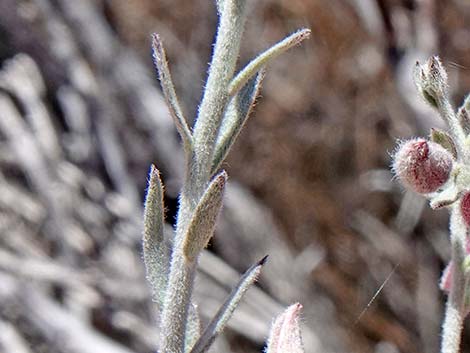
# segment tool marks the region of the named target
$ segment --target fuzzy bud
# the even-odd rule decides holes
[[[418,193],[425,194],[437,191],[448,179],[452,168],[453,160],[452,155],[444,148],[438,144],[422,138],[419,138],[407,141],[400,145],[394,156],[393,168],[397,176],[403,184]]]
[[[414,71],[414,81],[417,88],[423,99],[433,107],[438,108],[442,101],[447,98],[448,94],[447,74],[438,56],[434,56],[429,59],[423,64],[417,62]]]
[[[279,315],[276,319],[272,327],[266,350],[265,353],[304,353],[304,351],[300,331],[299,321],[300,311],[302,307],[299,303],[289,306],[281,315]]]
[[[470,192],[466,192],[461,199],[460,207],[461,211],[461,214],[464,221],[467,226],[470,226]]]

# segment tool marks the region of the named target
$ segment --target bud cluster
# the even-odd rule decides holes
[[[432,128],[429,139],[417,138],[406,141],[400,144],[393,157],[393,169],[397,178],[406,187],[429,198],[431,209],[450,207],[450,227],[451,259],[441,278],[440,288],[448,294],[448,303],[442,327],[441,353],[459,353],[464,317],[470,314],[470,94],[456,112],[449,101],[448,76],[438,57],[432,57],[423,64],[417,63],[414,72],[414,81],[419,93],[425,102],[435,109],[448,126],[448,132]]]

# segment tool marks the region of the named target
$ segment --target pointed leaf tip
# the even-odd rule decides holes
[[[269,255],[265,255],[262,259],[258,261],[258,265],[262,266],[267,262]]]
[[[248,80],[270,61],[277,57],[291,48],[297,45],[310,36],[311,30],[307,28],[303,28],[293,33],[261,53],[240,71],[233,79],[228,88],[229,95],[232,96],[238,92],[238,90],[242,88]]]
[[[148,187],[145,201],[144,214],[144,244],[147,242],[153,242],[160,243],[163,239],[163,227],[164,215],[163,208],[164,210],[163,201],[163,185],[160,176],[159,170],[152,164],[150,169],[149,176]]]

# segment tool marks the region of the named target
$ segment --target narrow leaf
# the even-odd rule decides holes
[[[271,60],[275,58],[286,51],[309,37],[311,33],[311,29],[301,29],[282,40],[259,55],[237,74],[230,84],[228,91],[230,96],[233,96],[240,88],[244,86],[246,82]]]
[[[246,271],[235,288],[232,291],[229,296],[204,331],[202,335],[190,353],[202,353],[207,351],[216,338],[222,331],[238,305],[244,294],[248,289],[257,279],[261,271],[262,266],[266,263],[268,256],[265,256]]]
[[[152,39],[153,59],[155,67],[156,67],[164,96],[168,107],[173,118],[177,129],[182,139],[184,147],[188,155],[192,148],[192,136],[181,108],[175,91],[166,56],[161,40],[158,34],[153,34]]]
[[[150,171],[148,188],[145,202],[144,219],[143,255],[146,271],[146,276],[151,286],[152,293],[152,297],[159,307],[162,308],[167,282],[169,266],[169,249],[167,244],[165,243],[163,234],[164,218],[163,191],[163,186],[160,177],[159,172],[153,164]]]
[[[304,353],[304,350],[301,337],[299,321],[300,310],[302,309],[302,305],[298,303],[287,308],[286,311],[277,317],[272,327],[267,346],[266,353]]]
[[[431,128],[431,132],[430,137],[431,141],[438,143],[440,145],[450,152],[454,158],[457,158],[457,150],[454,142],[452,138],[449,134],[442,130],[435,128]]]
[[[256,99],[259,94],[264,76],[265,71],[263,67],[257,74],[257,75],[249,79],[244,86],[230,101],[225,112],[220,130],[218,136],[215,149],[212,170],[214,174],[227,155],[248,118],[255,104]]]
[[[224,170],[212,180],[198,204],[195,210],[184,239],[183,246],[183,252],[188,262],[193,262],[199,254],[207,245],[214,232],[217,217],[221,208],[225,184],[228,176]]]

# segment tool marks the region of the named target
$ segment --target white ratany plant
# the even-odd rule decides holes
[[[153,37],[153,57],[165,99],[182,141],[185,155],[185,177],[179,197],[179,204],[174,235],[169,243],[163,235],[164,225],[163,186],[158,170],[152,165],[150,172],[148,189],[145,203],[143,253],[147,278],[151,286],[153,299],[158,307],[160,319],[159,353],[197,353],[206,352],[217,336],[224,328],[244,293],[257,278],[265,261],[265,257],[248,269],[214,317],[203,331],[192,293],[199,256],[213,235],[216,221],[222,205],[224,191],[227,180],[227,173],[220,166],[250,114],[260,90],[266,64],[275,57],[309,37],[310,29],[301,29],[260,54],[237,73],[235,72],[246,16],[246,0],[219,0],[217,4],[219,19],[216,39],[207,79],[194,126],[190,128],[179,104],[160,37],[156,33]],[[275,321],[267,349],[267,353],[298,353],[303,351],[298,320],[301,305],[295,303]]]
[[[394,155],[393,168],[398,179],[408,188],[429,198],[431,208],[436,209],[447,207],[450,212],[450,229],[451,259],[441,278],[440,286],[448,295],[442,330],[441,353],[459,353],[464,319],[470,311],[470,244],[469,240],[470,214],[470,94],[456,112],[450,103],[447,73],[438,57],[432,57],[423,64],[417,63],[414,72],[415,84],[422,98],[438,112],[448,126],[448,131],[432,128],[429,139],[417,138],[402,142]]]

